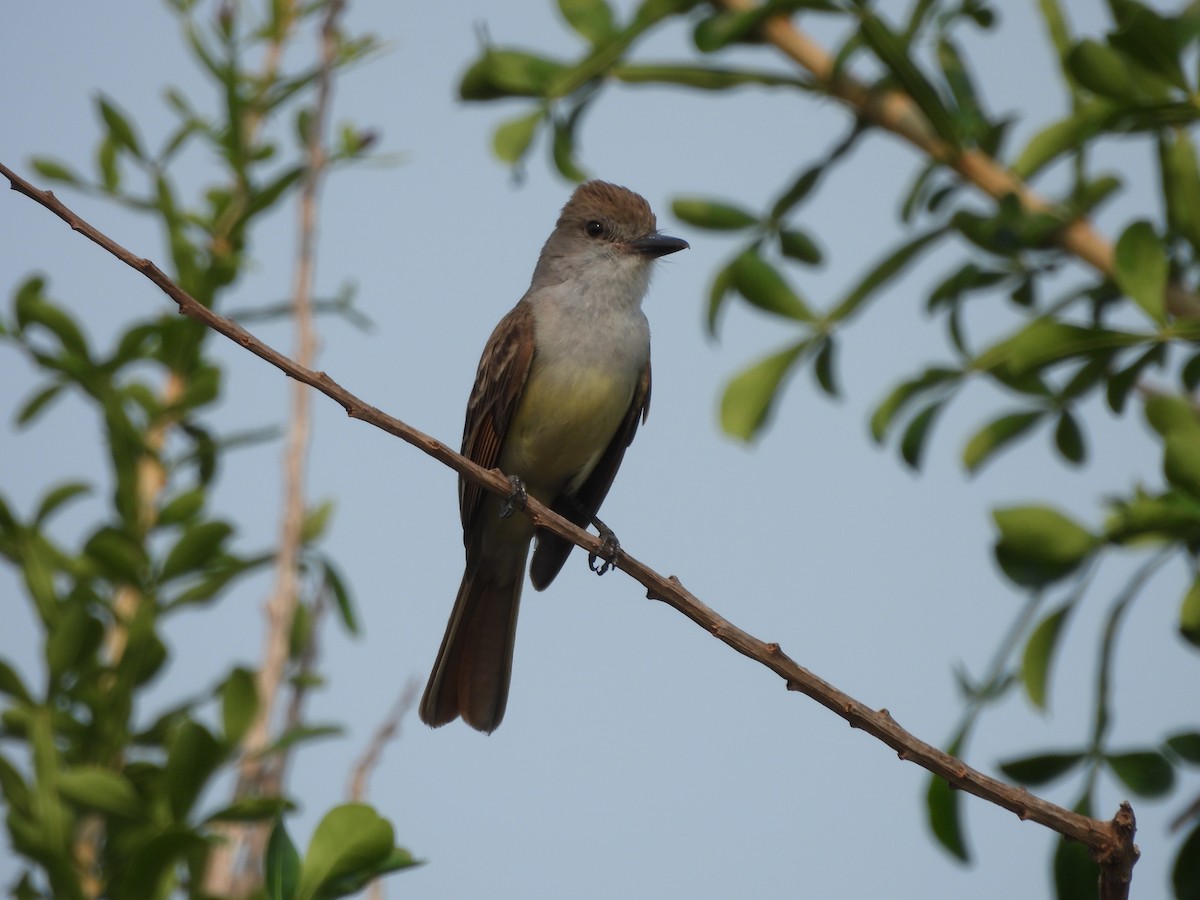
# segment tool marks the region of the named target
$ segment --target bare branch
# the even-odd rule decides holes
[[[397,738],[402,720],[413,707],[420,695],[421,683],[417,678],[410,678],[406,683],[389,713],[379,725],[353,770],[348,792],[350,799],[355,802],[364,802],[366,797],[367,783],[372,772],[378,766],[383,750],[387,744]]]
[[[299,567],[305,511],[305,471],[311,431],[311,394],[299,383],[292,385],[291,409],[284,451],[283,511],[275,567],[275,583],[265,607],[267,623],[262,662],[257,674],[258,710],[244,740],[235,797],[270,795],[281,791],[290,750],[283,750],[273,757],[265,752],[272,742],[272,720],[289,661],[290,641],[299,600]],[[306,368],[311,367],[317,350],[312,301],[315,262],[318,192],[328,164],[324,144],[338,43],[337,21],[344,8],[344,0],[330,0],[321,27],[321,61],[317,81],[315,102],[306,137],[307,165],[300,195],[297,258],[293,276],[291,308],[295,323],[297,362]],[[230,826],[220,866],[233,869],[226,875],[228,891],[237,897],[251,893],[261,881],[261,864],[270,831],[270,823],[258,822]],[[288,716],[299,716],[306,689],[299,685],[294,692]],[[271,43],[267,66],[271,73],[278,67],[281,39]],[[303,663],[311,666],[316,647],[315,620]],[[294,22],[295,9],[287,19]],[[220,885],[210,881],[210,889]]]
[[[1125,803],[1112,821],[1097,820],[1076,813],[986,775],[905,731],[885,709],[873,710],[808,671],[786,655],[777,643],[764,642],[736,627],[687,591],[677,577],[664,577],[622,550],[613,563],[645,587],[649,598],[661,600],[740,653],[772,670],[784,680],[788,689],[804,693],[839,716],[893,748],[901,759],[912,761],[955,786],[1087,846],[1102,868],[1102,882],[1126,886],[1126,893],[1105,894],[1106,899],[1126,896],[1132,867],[1137,858],[1132,810]],[[323,372],[312,371],[271,348],[233,322],[204,307],[168,279],[150,260],[137,257],[78,217],[49,192],[38,190],[0,163],[0,173],[9,178],[13,188],[51,210],[71,226],[150,279],[178,304],[180,312],[219,332],[297,380],[310,385],[342,406],[351,417],[362,420],[411,444],[479,486],[501,497],[511,494],[511,484],[500,470],[485,470],[437,440],[359,399]],[[603,542],[530,497],[524,511],[536,525],[566,539],[590,553],[604,556]]]

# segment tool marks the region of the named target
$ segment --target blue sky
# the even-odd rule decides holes
[[[783,182],[844,135],[847,116],[831,104],[767,90],[720,96],[619,88],[597,106],[582,132],[582,160],[592,173],[645,194],[665,230],[692,243],[660,265],[645,307],[653,328],[654,404],[602,512],[626,548],[758,637],[779,642],[795,660],[935,744],[946,740],[961,713],[951,668],[980,672],[1023,598],[1000,581],[990,556],[990,507],[1043,499],[1096,523],[1102,494],[1160,480],[1156,450],[1139,423],[1089,409],[1090,464],[1076,472],[1052,459],[1044,434],[969,479],[958,462],[965,437],[1006,403],[989,388],[974,386],[944,416],[920,476],[869,441],[866,418],[890,385],[926,363],[946,358],[939,327],[921,316],[922,291],[944,274],[949,254],[891,288],[842,340],[842,402],[820,398],[806,372],[791,383],[770,431],[752,448],[721,435],[715,418],[720,389],[734,372],[790,336],[779,324],[739,307],[727,309],[719,342],[702,331],[709,278],[734,245],[672,220],[670,198],[704,193],[761,209]],[[977,800],[965,800],[976,865],[963,869],[934,847],[922,820],[924,774],[657,603],[621,573],[596,579],[578,553],[547,593],[524,593],[510,705],[502,728],[488,738],[457,724],[432,732],[410,715],[374,776],[370,798],[426,867],[394,879],[393,897],[768,897],[999,897],[1047,895],[1050,833]],[[366,335],[336,320],[322,322],[320,367],[369,402],[456,446],[478,355],[493,325],[525,291],[538,251],[571,189],[535,155],[520,185],[489,153],[491,129],[520,105],[466,106],[456,99],[456,80],[476,51],[480,22],[498,44],[523,44],[566,56],[568,36],[553,4],[463,3],[353,3],[348,24],[388,40],[390,52],[339,82],[334,116],[381,132],[380,149],[403,161],[335,174],[324,192],[317,290],[329,293],[351,280],[376,330]],[[327,688],[312,698],[312,719],[345,723],[347,735],[299,755],[291,786],[303,805],[291,828],[303,841],[322,811],[344,798],[350,767],[407,678],[426,678],[461,576],[461,545],[453,473],[317,398],[310,490],[338,506],[328,549],[351,579],[367,630],[357,641],[332,631],[325,640]],[[176,83],[203,108],[216,102],[186,60],[174,22],[159,3],[22,4],[10,10],[0,41],[5,163],[27,173],[35,153],[89,167],[98,131],[91,99],[100,91],[116,99],[153,143],[169,125],[160,90]],[[167,306],[164,295],[27,200],[6,192],[0,199],[0,263],[6,299],[25,272],[46,272],[52,293],[104,344],[127,318]],[[921,161],[890,139],[873,137],[827,183],[799,220],[824,246],[829,264],[794,278],[817,307],[831,302],[899,238],[895,199]],[[1049,718],[1016,696],[984,718],[967,758],[988,772],[1003,758],[1087,739],[1098,621],[1130,570],[1120,562],[1106,566],[1060,662]],[[1195,659],[1164,635],[1173,629],[1185,572],[1164,572],[1133,610],[1119,650],[1116,743],[1154,739],[1179,722],[1179,685],[1195,678]],[[993,110],[1020,113],[1014,146],[1067,108],[1033,3],[1004,4],[1000,33],[969,44]],[[215,608],[181,617],[168,636],[177,656],[153,696],[162,705],[257,657],[267,581],[253,581]],[[31,432],[0,432],[0,485],[25,510],[48,483],[100,469],[97,421],[83,405],[63,402]],[[257,551],[276,539],[280,449],[269,445],[229,457],[215,505],[238,524],[240,547]],[[231,343],[213,347],[229,376],[214,426],[229,431],[284,421],[286,379]],[[256,263],[227,308],[274,302],[288,291],[295,227],[290,210],[259,229],[251,252]],[[160,233],[122,210],[62,191],[70,205],[136,253],[166,261]],[[1113,236],[1156,188],[1149,155],[1131,142],[1105,158],[1132,189],[1098,223]],[[1168,806],[1139,801],[1140,891],[1165,892]],[[36,629],[9,572],[0,572],[6,622],[0,652],[36,673]],[[0,352],[0,413],[8,422],[32,382],[23,361]],[[1080,32],[1099,32],[1099,3],[1066,3]],[[682,53],[679,31],[644,47],[646,59]],[[273,323],[257,333],[281,350],[291,346],[287,327]],[[80,505],[63,527],[83,532],[96,508]],[[1100,812],[1110,814],[1125,794],[1106,783]],[[182,172],[185,183],[203,184],[203,160]],[[1008,321],[985,313],[980,335]],[[16,869],[0,850],[0,883]]]

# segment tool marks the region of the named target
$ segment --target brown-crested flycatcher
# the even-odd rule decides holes
[[[462,453],[484,468],[498,468],[514,479],[514,494],[521,489],[582,527],[593,521],[639,424],[648,412],[650,393],[650,332],[641,307],[656,258],[689,247],[685,241],[657,233],[654,213],[641,195],[606,182],[592,181],[577,187],[543,248],[527,293],[496,327],[483,352],[467,408]],[[459,478],[459,495],[466,553],[465,573],[420,708],[422,721],[437,727],[461,716],[472,728],[491,733],[502,721],[509,689],[518,606],[534,527],[526,515],[511,515],[512,504]],[[547,588],[560,570],[574,545],[548,532],[540,532],[529,575],[536,590]]]

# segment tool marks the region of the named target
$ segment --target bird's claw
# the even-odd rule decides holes
[[[508,476],[512,490],[503,503],[499,513],[500,518],[508,518],[518,509],[524,510],[526,506],[528,497],[527,491],[523,482],[518,476]]]
[[[596,518],[595,523],[603,545],[598,552],[589,553],[589,567],[592,571],[601,576],[614,567],[621,550],[616,534],[607,526]]]

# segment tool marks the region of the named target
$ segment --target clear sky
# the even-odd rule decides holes
[[[842,402],[821,399],[806,373],[791,383],[770,432],[752,448],[721,435],[715,417],[720,388],[736,370],[790,337],[785,327],[737,306],[727,309],[721,341],[709,341],[701,327],[710,276],[734,244],[684,227],[669,214],[671,197],[710,193],[761,209],[788,178],[845,134],[847,116],[830,104],[763,90],[720,96],[619,88],[597,105],[582,131],[582,161],[594,175],[632,187],[650,199],[663,229],[693,245],[661,263],[645,307],[654,331],[654,404],[602,512],[629,552],[684,584],[718,611],[930,742],[944,742],[960,716],[953,666],[979,674],[1023,597],[1002,583],[991,559],[991,506],[1045,499],[1094,524],[1103,493],[1161,481],[1155,447],[1137,421],[1114,422],[1099,405],[1089,409],[1090,464],[1076,472],[1053,460],[1043,434],[970,480],[958,462],[965,437],[1007,402],[989,388],[973,387],[944,416],[919,477],[870,442],[865,421],[891,384],[946,355],[938,327],[921,316],[922,290],[944,274],[949,254],[887,291],[841,342]],[[923,820],[924,774],[673,613],[620,573],[597,579],[577,552],[550,591],[525,593],[505,724],[488,738],[458,723],[433,732],[410,715],[373,778],[370,798],[426,867],[393,879],[392,897],[719,898],[742,896],[1002,898],[1048,895],[1051,834],[972,798],[965,799],[975,866],[963,869],[934,847]],[[328,293],[353,280],[373,333],[325,320],[319,366],[368,401],[455,446],[479,353],[493,325],[525,291],[539,249],[570,190],[537,153],[520,185],[489,153],[491,129],[520,105],[467,106],[456,100],[456,80],[477,50],[481,22],[495,41],[574,53],[553,3],[369,3],[351,4],[349,28],[379,33],[391,51],[338,83],[335,117],[380,130],[382,151],[402,154],[402,164],[335,174],[323,197],[318,290]],[[350,767],[406,680],[426,678],[461,576],[462,554],[453,473],[317,398],[310,491],[338,505],[328,549],[350,578],[367,630],[357,641],[330,631],[322,667],[330,685],[311,700],[312,719],[345,723],[347,735],[301,752],[290,786],[303,805],[291,829],[304,842],[320,813],[344,798]],[[175,24],[159,3],[121,1],[104,4],[15,3],[0,34],[1,160],[25,173],[35,153],[90,167],[98,129],[90,98],[103,91],[130,113],[153,145],[169,125],[160,90],[174,82],[206,109],[216,102],[186,60]],[[157,290],[26,199],[0,195],[2,302],[26,272],[47,272],[51,291],[104,344],[127,318],[169,305]],[[895,197],[920,164],[909,150],[876,136],[830,179],[800,220],[824,244],[829,264],[794,276],[813,304],[827,306],[898,238]],[[1098,622],[1130,568],[1107,563],[1059,661],[1050,717],[1038,716],[1019,695],[985,716],[967,758],[987,772],[1009,756],[1084,742],[1088,732]],[[1181,683],[1195,683],[1195,661],[1171,638],[1185,572],[1164,572],[1135,606],[1119,647],[1116,742],[1154,740],[1180,721]],[[1019,114],[1018,144],[1067,108],[1033,3],[1003,3],[1000,32],[969,43],[992,109]],[[216,607],[179,618],[169,634],[175,663],[153,692],[159,705],[214,682],[231,664],[257,661],[267,580],[255,579]],[[0,485],[23,511],[49,483],[101,469],[97,420],[80,403],[62,402],[30,433],[0,432]],[[239,548],[255,552],[276,540],[280,448],[272,445],[231,455],[221,475],[216,507],[239,525]],[[211,422],[227,432],[284,421],[287,383],[279,373],[226,342],[212,348],[228,371],[225,400]],[[289,210],[255,232],[254,269],[225,309],[272,303],[287,293],[295,225]],[[1170,805],[1136,801],[1143,858],[1134,876],[1141,896],[1165,894]],[[9,571],[0,573],[0,652],[36,673],[36,630]],[[133,251],[166,262],[160,233],[117,208],[62,191],[70,204]],[[1099,223],[1112,236],[1155,188],[1146,150],[1131,142],[1110,155],[1131,190]],[[8,421],[33,382],[23,361],[0,351],[0,414]],[[1066,3],[1079,31],[1098,33],[1102,3]],[[681,32],[643,47],[644,58],[667,58],[685,47]],[[63,519],[64,533],[83,532],[97,508],[82,504]],[[1111,815],[1124,790],[1106,782],[1099,812]],[[259,334],[286,351],[289,329],[273,323]],[[9,850],[0,848],[0,884],[16,871]],[[1006,322],[995,315],[978,325],[982,336]],[[1051,798],[1071,804],[1076,786]],[[200,163],[184,177],[203,183]]]

